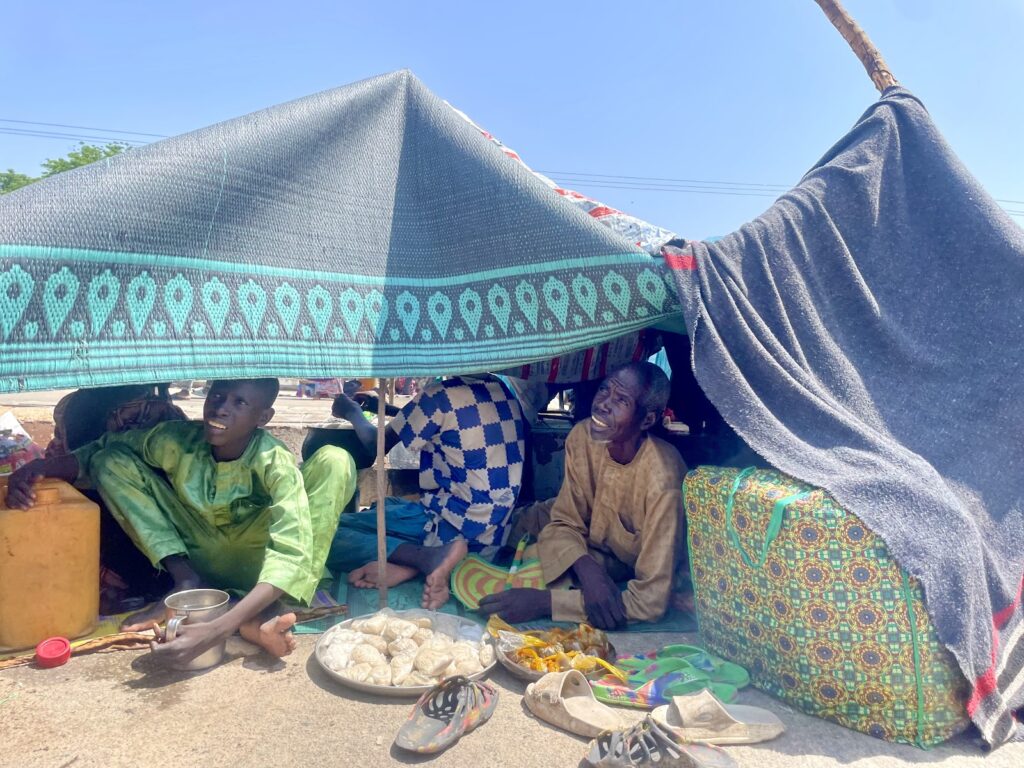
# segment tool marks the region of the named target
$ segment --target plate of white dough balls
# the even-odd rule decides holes
[[[421,610],[393,611],[387,609],[372,615],[346,620],[326,631],[317,642],[314,655],[327,674],[344,685],[361,691],[390,696],[419,696],[447,677],[460,675],[473,679],[483,678],[496,664],[493,640],[482,625],[454,615]]]

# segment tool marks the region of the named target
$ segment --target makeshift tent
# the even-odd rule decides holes
[[[379,376],[472,372],[522,364],[613,339],[679,312],[658,261],[581,211],[563,202],[529,171],[513,161],[405,70],[332,90],[130,151],[75,171],[60,174],[0,198],[0,391],[238,376]]]
[[[607,341],[677,314],[676,300],[651,257],[559,198],[406,73],[395,73],[250,115],[51,178],[0,199],[0,391],[219,376],[456,373],[518,365]],[[922,582],[936,628],[974,688],[968,711],[990,744],[1022,737],[1010,710],[1024,703],[1024,464],[1021,354],[1024,235],[961,166],[915,98],[893,88],[799,184],[764,215],[718,243],[663,250],[686,310],[697,377],[726,420],[767,460],[800,479],[821,486],[881,535],[901,565]],[[892,79],[875,67],[876,82]]]
[[[669,254],[688,320],[697,380],[726,420],[763,458],[796,478],[823,488],[881,537],[902,567],[921,582],[938,636],[954,654],[973,689],[967,711],[990,744],[1022,737],[1011,710],[1024,705],[1024,611],[1020,599],[1024,570],[1024,354],[1019,343],[1024,326],[1024,234],[960,163],[916,97],[895,86],[788,192],[763,215],[716,243],[695,243]]]

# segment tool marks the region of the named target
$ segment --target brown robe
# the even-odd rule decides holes
[[[686,468],[676,449],[661,439],[647,435],[631,463],[622,466],[610,457],[606,444],[591,439],[588,421],[574,427],[566,441],[565,478],[551,510],[551,520],[539,536],[538,551],[545,580],[552,588],[552,618],[559,621],[586,622],[583,594],[579,589],[559,589],[558,579],[571,575],[570,568],[579,557],[590,553],[618,580],[629,578],[622,599],[629,621],[657,621],[667,610],[678,550],[682,516],[682,483]]]

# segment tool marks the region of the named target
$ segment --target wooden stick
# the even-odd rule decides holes
[[[881,54],[868,37],[865,32],[840,4],[839,0],[815,0],[832,23],[846,40],[865,68],[879,92],[899,83],[889,70],[887,65]]]
[[[155,634],[143,632],[122,632],[84,641],[73,646],[72,651],[72,657],[91,653],[118,650],[137,650],[148,649],[150,645],[156,638]],[[0,661],[0,670],[31,664],[35,659],[35,652],[25,654]]]
[[[388,604],[388,589],[384,575],[387,563],[385,500],[386,485],[385,464],[386,397],[388,390],[388,380],[384,378],[378,378],[378,419],[376,469],[377,485],[377,555],[379,608],[386,608]]]

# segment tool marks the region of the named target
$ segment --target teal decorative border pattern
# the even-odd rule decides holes
[[[648,326],[680,311],[672,278],[657,261],[626,254],[544,264],[527,275],[522,265],[447,278],[381,278],[142,254],[0,245],[0,390],[137,381],[142,371],[157,378],[248,374],[305,375],[385,375],[466,371],[483,366],[501,367],[558,355]]]

